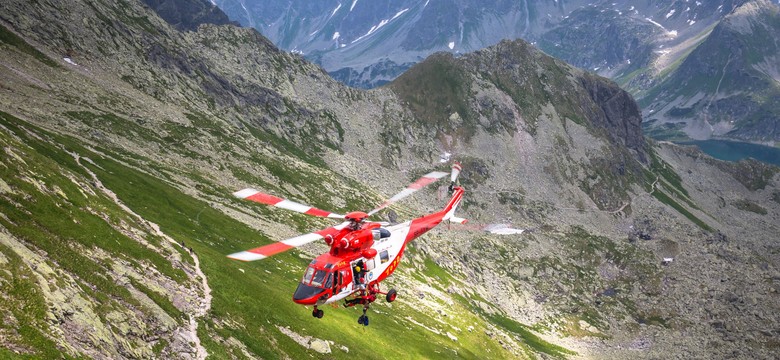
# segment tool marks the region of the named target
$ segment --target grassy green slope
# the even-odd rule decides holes
[[[51,195],[28,199],[7,194],[3,195],[1,224],[17,237],[50,253],[59,266],[94,286],[91,294],[98,301],[106,301],[109,306],[134,306],[143,308],[126,288],[101,275],[112,260],[90,258],[73,249],[96,246],[113,255],[141,267],[148,264],[175,280],[186,281],[184,275],[161,256],[117,232],[103,219],[88,213],[83,209],[98,207],[109,216],[108,221],[138,222],[100,194],[80,200],[79,191],[69,178],[88,178],[86,169],[95,173],[101,182],[115,193],[123,203],[145,219],[157,223],[164,233],[192,248],[200,259],[201,267],[206,274],[214,296],[210,312],[199,320],[199,334],[209,353],[219,358],[244,357],[240,346],[231,345],[231,338],[240,341],[248,352],[266,358],[307,357],[316,353],[298,344],[278,329],[286,326],[296,333],[333,341],[332,356],[443,358],[481,358],[490,357],[503,358],[515,356],[485,334],[485,322],[475,311],[467,298],[447,306],[452,315],[443,322],[436,313],[415,304],[410,290],[402,288],[409,282],[397,283],[403,299],[391,305],[381,302],[372,308],[371,326],[364,328],[355,321],[360,311],[356,309],[326,309],[327,316],[322,321],[311,318],[310,311],[293,303],[290,298],[302,270],[309,261],[294,251],[262,262],[243,263],[227,260],[225,254],[270,242],[269,237],[173,187],[170,180],[158,178],[136,168],[139,159],[124,157],[108,149],[89,150],[71,138],[45,132],[7,114],[1,114],[0,121],[5,147],[23,150],[29,164],[35,164],[35,174],[49,174],[40,181],[50,188],[60,188],[67,197],[67,201]],[[36,349],[33,353],[43,357],[60,356],[45,334],[47,330],[41,311],[28,313],[26,322],[36,331],[23,333],[17,343]],[[28,279],[8,291],[7,308],[23,300],[41,308],[42,296],[16,298],[16,292],[35,291],[34,283]],[[142,286],[135,286],[145,292],[173,317],[182,320],[181,313],[166,300],[165,294],[157,294]],[[34,193],[31,184],[13,180],[12,173],[25,173],[6,165],[3,178],[12,188]],[[535,343],[527,348],[528,354],[547,351]],[[222,201],[231,206],[237,206],[226,190]],[[69,153],[76,153],[91,160],[77,163]],[[446,284],[424,276],[436,288],[443,289]],[[204,188],[220,188],[213,184],[199,183]],[[3,266],[19,266],[15,260]],[[342,345],[349,349],[349,354],[338,348]],[[166,241],[150,237],[149,242]],[[458,340],[449,339],[448,332]]]

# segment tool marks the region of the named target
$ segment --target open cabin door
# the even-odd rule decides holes
[[[352,272],[349,267],[346,266],[335,270],[334,275],[335,277],[333,294],[338,294],[347,291],[351,291],[352,289],[351,283],[353,282]]]

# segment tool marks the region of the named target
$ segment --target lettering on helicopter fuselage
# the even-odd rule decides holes
[[[396,257],[387,268],[387,273],[388,275],[394,271],[398,265],[400,258],[401,257]]]
[[[415,230],[413,234],[413,237],[416,237],[430,230],[432,228],[428,226],[425,226],[425,227]]]

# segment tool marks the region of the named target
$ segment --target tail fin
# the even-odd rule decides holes
[[[464,224],[468,221],[466,219],[455,216],[455,212],[462,198],[465,191],[462,187],[458,186],[454,188],[454,192],[452,198],[445,208],[446,212],[442,220],[449,220],[450,222],[454,222]]]

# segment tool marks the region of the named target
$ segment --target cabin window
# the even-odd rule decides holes
[[[384,263],[389,261],[389,257],[388,250],[383,250],[380,254],[381,263]]]

